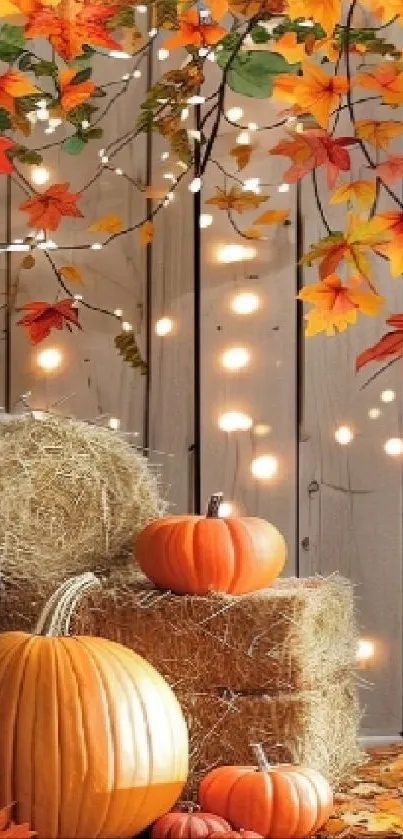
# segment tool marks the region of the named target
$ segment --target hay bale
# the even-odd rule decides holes
[[[113,431],[79,422],[50,416],[39,419],[27,415],[0,422],[0,572],[3,577],[23,581],[35,579],[55,584],[67,576],[89,570],[101,570],[109,568],[132,542],[134,536],[147,522],[160,514],[161,506],[156,481],[148,469],[146,460]]]

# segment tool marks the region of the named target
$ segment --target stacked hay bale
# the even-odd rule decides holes
[[[104,579],[102,591],[91,594],[82,602],[73,621],[74,632],[99,635],[121,642],[141,654],[161,672],[175,690],[188,721],[191,741],[191,773],[185,797],[194,797],[200,777],[209,769],[221,763],[251,763],[250,742],[260,742],[272,761],[299,761],[318,769],[336,786],[361,756],[355,742],[359,715],[354,680],[354,665],[356,645],[352,590],[348,582],[339,577],[278,581],[272,588],[241,597],[219,594],[204,596],[179,596],[157,590],[134,568],[130,573],[117,570]]]

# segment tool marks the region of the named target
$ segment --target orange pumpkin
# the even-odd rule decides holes
[[[238,595],[270,586],[282,571],[286,557],[285,539],[273,525],[259,518],[219,518],[218,513],[223,494],[216,494],[210,498],[206,517],[194,516],[175,516],[163,518],[149,523],[139,535],[135,545],[135,555],[144,573],[160,588],[170,590],[178,594],[205,594],[211,591],[222,592]]]
[[[151,831],[151,839],[205,839],[211,836],[212,832],[218,837],[228,836],[231,828],[227,821],[220,817],[211,813],[203,812],[184,812],[179,810],[177,811],[172,811],[164,815],[155,822]]]
[[[305,767],[288,765],[270,766],[264,757],[262,748],[255,749],[258,759],[258,767],[248,766],[229,766],[219,767],[209,772],[201,782],[199,790],[199,798],[201,806],[212,810],[227,819],[237,828],[241,826],[259,833],[268,839],[304,839],[315,834],[327,820],[332,812],[333,804],[332,793],[328,783],[319,772]]]
[[[139,656],[121,645],[101,638],[84,637],[56,637],[68,632],[69,620],[76,604],[84,592],[98,583],[93,574],[85,574],[62,585],[49,603],[36,630],[37,635],[9,631],[0,635],[0,807],[11,801],[16,801],[17,821],[29,823],[38,834],[38,839],[106,838],[123,839],[137,834],[171,807],[179,797],[187,777],[188,753],[187,727],[179,705],[170,687],[154,668]]]
[[[265,839],[262,835],[255,832],[241,829],[239,831],[235,830],[230,830],[229,832],[221,833],[211,833],[208,835],[208,839]]]

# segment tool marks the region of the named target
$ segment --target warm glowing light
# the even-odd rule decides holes
[[[169,50],[168,50],[164,48],[160,48],[157,53],[159,61],[163,61],[170,57],[168,56],[170,55]]]
[[[99,242],[94,242],[96,243],[91,244],[90,248],[94,250],[101,250],[103,246],[103,244]]]
[[[224,518],[229,517],[234,515],[234,505],[228,502],[222,502],[220,505],[218,513],[219,517]]]
[[[121,318],[123,315],[123,310],[119,308],[118,308],[113,311],[115,312],[113,312],[116,317]]]
[[[278,192],[281,193],[285,193],[289,192],[290,188],[290,184],[286,183],[283,183],[278,186]]]
[[[386,441],[384,445],[384,449],[387,454],[391,456],[400,456],[403,452],[403,440],[399,438],[391,438]]]
[[[258,129],[258,124],[254,122],[250,122],[249,124],[248,122],[248,129],[251,131],[257,131]]]
[[[351,443],[354,438],[354,434],[351,428],[347,426],[340,426],[335,432],[334,437],[336,441],[339,445],[347,445]]]
[[[247,430],[252,426],[253,422],[251,417],[241,412],[232,411],[223,414],[219,417],[218,424],[220,429],[228,433],[230,433],[234,431]]]
[[[171,333],[173,329],[174,325],[173,321],[170,317],[166,317],[166,316],[161,318],[156,322],[155,327],[155,332],[159,337],[165,336]]]
[[[253,431],[254,435],[260,437],[268,436],[271,432],[272,429],[270,425],[262,423],[261,423],[254,425]]]
[[[108,425],[110,429],[117,431],[120,427],[120,419],[115,417],[110,417],[108,421]]]
[[[247,366],[250,359],[250,353],[246,348],[240,347],[234,347],[225,351],[222,356],[221,359],[222,366],[228,370],[233,371],[237,371]]]
[[[252,292],[241,292],[234,297],[231,304],[231,308],[235,313],[243,315],[251,314],[259,309],[260,301],[258,295]]]
[[[213,216],[209,214],[202,213],[199,218],[199,224],[201,229],[205,229],[212,225],[213,221]]]
[[[375,407],[370,409],[369,408],[368,414],[369,418],[373,419],[377,419],[381,415],[381,411],[379,408]]]
[[[254,476],[255,477],[260,480],[268,480],[274,477],[278,470],[278,459],[273,455],[263,455],[254,459],[251,464],[251,471]]]
[[[254,178],[249,178],[244,181],[243,184],[242,189],[245,191],[251,191],[256,193],[256,194],[260,193],[260,178],[258,177],[252,177]]]
[[[375,642],[369,639],[360,638],[358,642],[356,654],[356,661],[362,663],[367,662],[374,658],[375,650]]]
[[[241,132],[240,133],[236,138],[236,143],[239,145],[249,145],[250,143],[250,136],[249,131],[246,130]]]
[[[390,403],[394,401],[396,396],[395,392],[390,389],[384,390],[381,394],[380,398],[383,403]]]
[[[39,185],[43,185],[48,182],[50,176],[50,172],[46,167],[42,166],[34,166],[31,170],[31,180],[34,184]]]
[[[196,193],[200,191],[202,184],[201,178],[197,177],[192,180],[188,188],[191,193]]]
[[[221,245],[217,250],[217,258],[219,262],[228,264],[230,263],[253,259],[256,255],[256,248],[246,246],[239,244]]]
[[[58,369],[62,363],[63,357],[62,353],[59,349],[50,347],[40,351],[37,355],[36,360],[37,366],[41,369],[46,372],[52,372]]]
[[[126,321],[123,321],[121,325],[123,331],[128,332],[132,330],[132,324]]]
[[[227,119],[231,122],[237,122],[242,119],[244,112],[242,108],[238,106],[236,106],[227,110],[226,115]]]

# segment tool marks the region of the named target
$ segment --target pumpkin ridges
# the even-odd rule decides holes
[[[319,802],[316,790],[302,772],[295,773],[290,772],[289,775],[290,782],[294,785],[299,812],[297,821],[294,830],[293,839],[297,839],[301,836],[306,836],[310,834],[317,819]],[[301,785],[302,787],[302,797],[304,804],[301,808]]]
[[[268,522],[257,518],[251,518],[225,519],[227,526],[230,530],[237,547],[236,551],[238,572],[230,587],[230,594],[240,594],[271,585],[281,572],[285,563],[285,542],[279,531]],[[273,543],[269,549],[267,543],[268,538]],[[246,555],[249,560],[246,564]],[[258,554],[258,562],[255,561]]]
[[[328,804],[324,804],[325,792],[324,787],[329,787],[328,783],[325,778],[324,778],[314,771],[306,767],[300,767],[299,772],[305,776],[311,783],[315,791],[317,802],[317,817],[312,828],[312,834],[316,833],[319,828],[324,824],[333,812],[333,796]]]
[[[225,526],[223,520],[218,518],[208,518],[195,523],[193,541],[196,572],[196,585],[200,594],[210,591],[228,591],[236,568],[236,559],[234,547],[231,540],[229,532]]]
[[[275,772],[275,768],[270,774],[273,793],[272,806],[272,818],[269,830],[268,835],[274,836],[278,839],[297,836],[296,830],[301,817],[300,802],[297,789],[290,773]],[[284,801],[292,801],[292,807],[281,806]]]
[[[255,581],[257,576],[256,564],[253,560],[253,551],[251,541],[251,537],[244,519],[229,518],[224,520],[233,541],[234,555],[235,560],[234,565],[234,572],[227,592],[234,594],[241,594],[255,588]]]
[[[13,751],[14,755],[12,771],[13,794],[16,788],[24,790],[24,796],[18,796],[17,817],[19,821],[32,822],[34,797],[32,763],[34,753],[36,712],[36,701],[37,667],[31,666],[31,662],[39,659],[38,639],[26,637],[30,639],[26,645],[25,664],[23,678],[20,684],[16,720],[13,735]],[[0,683],[6,677],[0,671]],[[0,703],[3,710],[4,708],[0,693]]]
[[[265,773],[252,771],[241,776],[230,788],[227,793],[226,815],[231,823],[237,828],[245,826],[249,829],[257,831],[256,823],[260,821],[259,832],[269,835],[273,819],[274,793],[270,776]],[[260,782],[260,796],[256,796],[256,782]],[[261,825],[263,811],[266,817],[264,827]],[[239,798],[235,798],[233,794],[239,794]]]
[[[53,639],[47,644],[47,639],[37,638],[34,647],[38,652],[37,665],[37,680],[35,690],[35,702],[34,747],[32,755],[32,766],[35,777],[39,777],[42,772],[42,783],[39,790],[34,788],[33,822],[40,820],[45,827],[47,839],[55,839],[58,835],[58,818],[60,794],[58,764],[58,723],[56,685],[55,676],[55,662],[53,650]],[[25,690],[24,700],[28,703],[29,697]],[[46,782],[44,782],[43,771],[46,765]]]

